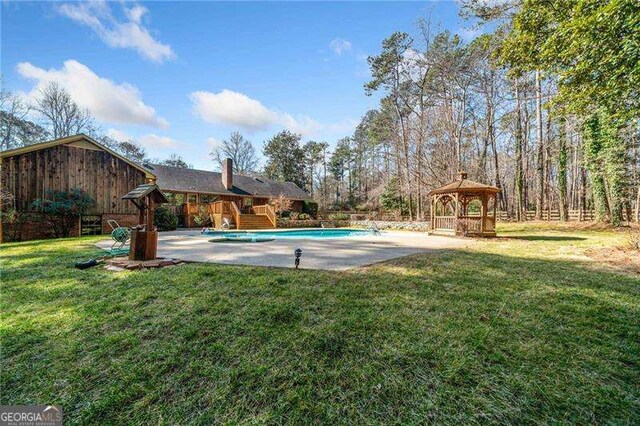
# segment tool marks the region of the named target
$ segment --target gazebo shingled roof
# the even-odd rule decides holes
[[[428,194],[428,196],[439,194],[459,192],[485,192],[496,193],[500,192],[500,189],[496,187],[480,183],[467,179],[467,173],[460,173],[461,178],[432,190]]]

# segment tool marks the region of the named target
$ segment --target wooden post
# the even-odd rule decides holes
[[[149,231],[153,231],[154,229],[153,225],[154,219],[154,215],[155,207],[153,199],[149,195],[147,198],[148,203],[147,212],[146,230]]]
[[[482,205],[481,210],[482,208],[481,215],[481,233],[485,234],[484,233],[486,228],[485,223],[487,219],[487,210],[488,202],[487,193],[482,192]]]
[[[454,213],[455,217],[454,218],[454,235],[458,234],[459,214],[459,196],[457,192],[456,191],[454,200],[455,204],[455,208]]]

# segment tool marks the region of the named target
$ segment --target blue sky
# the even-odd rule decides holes
[[[131,137],[140,141],[152,157],[161,158],[177,152],[197,168],[212,169],[214,165],[208,155],[211,147],[237,129],[251,140],[259,154],[265,140],[284,128],[303,134],[304,140],[325,140],[333,144],[339,138],[350,135],[363,113],[377,105],[377,98],[364,95],[363,84],[370,78],[365,57],[378,53],[382,40],[394,31],[415,32],[417,19],[428,16],[437,27],[470,36],[474,29],[459,17],[456,2],[439,2],[117,2],[101,3],[2,2],[1,69],[7,88],[32,97],[41,85],[53,80],[66,87],[78,103],[91,111],[105,131],[116,137]]]

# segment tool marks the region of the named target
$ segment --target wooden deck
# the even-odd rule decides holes
[[[245,212],[241,212],[234,201],[218,201],[211,203],[188,203],[184,205],[184,213],[187,217],[191,217],[199,212],[201,208],[205,208],[211,220],[213,227],[217,229],[223,229],[223,224],[227,221],[232,229],[244,230],[255,229],[270,229],[276,227],[276,217],[273,208],[269,205],[254,206],[250,208]]]

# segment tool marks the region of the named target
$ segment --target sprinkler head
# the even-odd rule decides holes
[[[302,250],[299,248],[298,248],[294,251],[295,259],[295,268],[298,269],[300,261],[300,258],[302,254]]]

